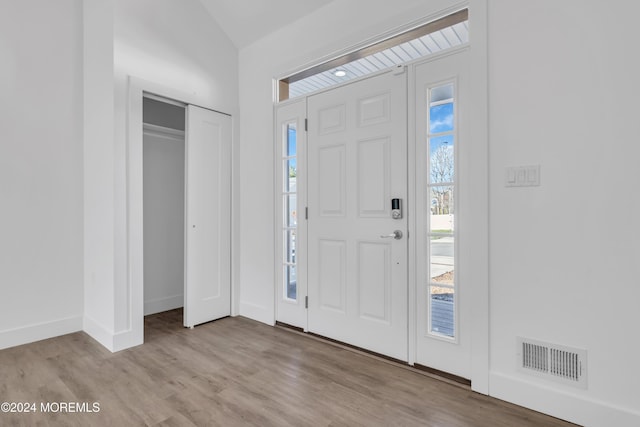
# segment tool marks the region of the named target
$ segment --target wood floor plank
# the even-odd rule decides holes
[[[99,403],[100,411],[96,413],[37,412],[28,414],[0,413],[0,426],[242,426],[416,426],[439,427],[567,427],[571,424],[481,395],[468,390],[357,352],[280,328],[276,328],[243,318],[227,318],[190,329],[183,328],[181,309],[146,317],[145,322],[145,344],[113,354],[81,332],[0,351],[0,402],[78,402]]]

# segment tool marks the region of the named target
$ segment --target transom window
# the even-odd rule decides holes
[[[304,95],[399,65],[468,43],[469,39],[468,10],[464,9],[445,17],[413,29],[300,72],[279,81],[279,89],[278,100],[282,101]]]

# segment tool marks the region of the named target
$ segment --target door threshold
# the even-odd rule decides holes
[[[435,379],[460,388],[471,390],[471,381],[465,378],[419,364],[411,365],[404,361],[352,345],[310,332],[306,332],[301,328],[280,322],[276,322],[274,327],[284,330],[349,351],[410,371],[430,378]]]
[[[463,385],[466,387],[471,388],[471,380],[443,371],[439,370],[423,365],[415,363],[413,368],[419,371],[423,372],[452,381],[458,384]]]

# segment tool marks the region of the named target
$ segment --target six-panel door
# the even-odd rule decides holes
[[[402,360],[407,360],[407,241],[405,237],[396,240],[392,235],[396,229],[406,236],[407,218],[392,219],[391,200],[395,198],[407,201],[407,174],[406,73],[389,72],[307,98],[308,100],[308,201],[309,209],[308,232],[308,291],[309,295],[308,326],[309,331]]]

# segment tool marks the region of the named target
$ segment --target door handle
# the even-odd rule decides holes
[[[384,238],[393,238],[397,240],[402,239],[403,235],[402,231],[398,230],[396,230],[392,233],[387,235],[382,235],[379,237]]]

